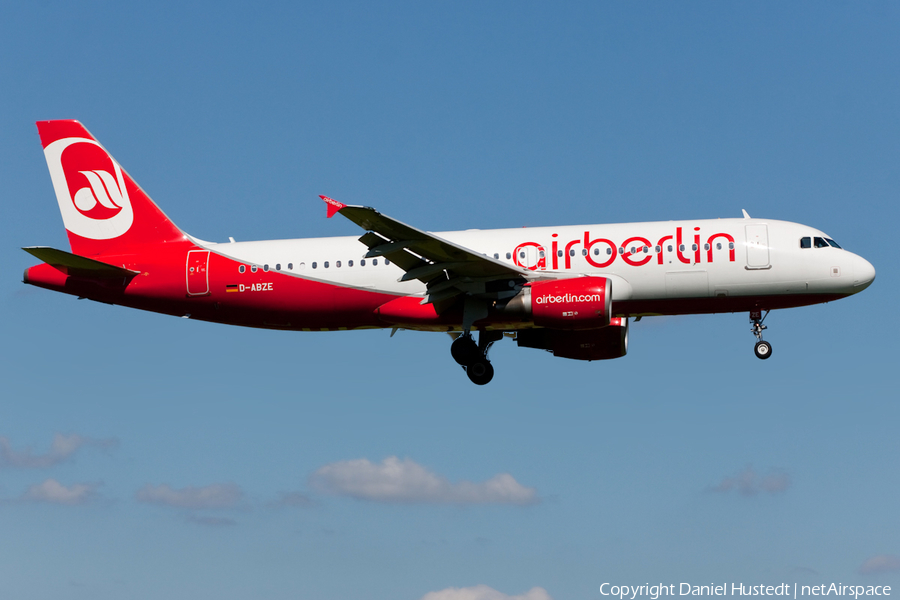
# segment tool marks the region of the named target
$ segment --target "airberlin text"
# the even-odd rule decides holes
[[[803,596],[843,596],[857,599],[862,596],[891,596],[891,586],[877,585],[847,585],[840,583],[825,583],[818,585],[799,585],[795,583],[783,583],[775,585],[760,585],[740,583],[713,583],[697,585],[689,583],[670,584],[616,585],[606,582],[600,586],[600,595],[617,597],[621,600],[635,600],[639,597],[647,597],[651,600],[657,600],[662,596],[776,596],[797,598]]]
[[[692,265],[703,262],[712,263],[719,252],[723,254],[719,260],[725,260],[726,254],[728,262],[735,262],[735,238],[731,234],[720,232],[708,235],[700,233],[700,227],[693,227],[693,233],[684,234],[684,227],[676,227],[674,233],[653,240],[640,236],[632,236],[619,243],[603,237],[592,238],[591,231],[585,231],[583,237],[565,242],[557,239],[558,234],[552,233],[549,252],[544,244],[532,241],[521,242],[513,252],[514,265],[531,270],[553,270],[579,268],[577,263],[573,268],[573,263],[579,256],[589,265],[596,268],[606,268],[619,259],[629,266],[642,266],[652,262],[656,256],[656,262],[661,265],[674,255],[680,263]]]
[[[566,293],[567,294],[537,296],[535,299],[536,304],[572,303],[573,302],[603,302],[603,296],[600,294],[582,294],[582,295]]]

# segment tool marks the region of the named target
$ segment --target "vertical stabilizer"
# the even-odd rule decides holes
[[[73,253],[84,256],[92,256],[135,253],[147,245],[184,240],[186,236],[155,204],[110,155],[78,121],[70,120],[38,121],[37,125],[54,188]]]

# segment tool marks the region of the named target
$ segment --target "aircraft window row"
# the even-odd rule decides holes
[[[818,237],[802,237],[800,240],[800,247],[803,249],[807,249],[812,247],[821,248],[833,247],[838,249],[842,248],[833,239]]]
[[[246,265],[241,264],[238,269],[241,274],[246,273]],[[257,265],[250,265],[250,269],[251,273],[256,273],[259,268]],[[360,267],[366,266],[367,262],[365,259],[361,259],[358,263]],[[350,260],[345,262],[347,267],[354,267],[354,261]],[[278,262],[275,266],[275,271],[282,271],[282,265]],[[377,266],[379,262],[378,259],[371,259],[371,266]],[[318,261],[313,261],[310,266],[314,269],[318,269]],[[287,263],[287,270],[292,271],[294,268],[294,263]],[[262,267],[263,272],[268,272],[270,268],[268,264],[264,264]],[[325,268],[329,268],[331,265],[330,261],[324,261],[322,265]],[[334,267],[339,268],[343,265],[342,261],[335,261]],[[386,267],[391,264],[389,259],[384,259],[383,263]],[[303,269],[306,263],[300,262],[298,268]]]
[[[376,267],[379,263],[379,259],[376,258],[371,260],[371,265]],[[366,259],[361,259],[358,264],[361,267],[365,267],[367,263]],[[322,264],[323,268],[330,268],[330,261],[324,261]],[[335,261],[334,265],[337,269],[342,267],[342,261]],[[346,267],[354,267],[354,260],[348,260]],[[310,265],[314,269],[318,269],[318,263],[314,261]],[[391,264],[389,259],[384,259],[384,265],[387,266]]]
[[[647,253],[651,252],[650,246],[632,246],[629,250],[630,254],[635,254],[640,252]],[[525,250],[519,250],[519,258],[523,260],[527,258]],[[663,250],[662,246],[656,245],[652,251],[660,254]],[[620,247],[615,249],[619,255],[625,254],[625,247]],[[606,253],[608,256],[613,254],[614,248],[606,247]],[[598,248],[594,248],[593,251],[594,256],[599,256],[602,251]],[[673,244],[666,245],[666,252],[673,252]],[[564,255],[564,250],[557,250],[557,257],[562,258]],[[570,258],[576,256],[576,251],[570,248],[569,253]],[[691,244],[691,251],[698,251],[698,244]],[[707,251],[710,250],[710,243],[705,243],[702,248]],[[733,250],[735,246],[733,242],[728,242],[728,249]],[[538,251],[539,258],[545,258],[545,251]],[[588,249],[582,249],[581,253],[583,257],[588,255]],[[505,255],[507,260],[512,260],[512,253],[508,252]],[[716,244],[716,249],[721,250],[724,245],[720,242]],[[686,246],[683,244],[678,247],[681,252],[686,251]],[[327,261],[323,263],[323,268],[330,268],[330,262]],[[366,266],[366,260],[364,259],[359,261],[359,266]],[[353,267],[355,263],[351,260],[346,262],[348,267]],[[494,252],[493,259],[500,259],[500,253]],[[377,266],[378,258],[371,261],[373,266]],[[313,261],[312,268],[314,269],[318,268],[318,263]],[[338,260],[334,266],[340,268],[342,263]],[[827,240],[836,247],[840,247],[832,240]],[[389,265],[390,261],[387,259],[384,260],[385,265]],[[287,268],[292,271],[292,266],[290,263]],[[255,272],[256,267],[252,265],[251,270]],[[276,266],[276,270],[280,270],[280,264]],[[804,238],[808,244],[809,238]],[[305,263],[300,263],[302,269]],[[801,239],[801,246],[804,242]]]
[[[648,246],[633,246],[629,248],[630,254],[643,253],[649,253],[652,249]],[[663,250],[662,246],[657,245],[653,247],[653,253],[661,253]],[[616,250],[619,255],[625,254],[625,247],[619,247]],[[594,248],[593,251],[594,256],[599,256],[602,251],[598,248]],[[613,248],[607,247],[605,252],[608,256],[613,254]],[[564,250],[557,250],[557,257],[561,259],[564,255]],[[525,259],[527,254],[523,251],[519,251],[519,259]],[[670,244],[665,247],[667,252],[673,252],[673,245]],[[724,245],[720,242],[716,244],[716,250],[722,250]],[[704,250],[709,251],[711,247],[708,242],[702,246]],[[691,250],[696,252],[699,247],[697,244],[691,244]],[[686,246],[682,243],[678,248],[682,252],[686,252]],[[573,258],[576,254],[574,249],[569,249],[569,256]],[[735,246],[733,242],[728,242],[728,249],[733,250]],[[588,249],[582,249],[581,256],[588,256]],[[539,254],[540,259],[544,257],[544,252],[540,251]],[[496,252],[494,258],[500,257]],[[511,255],[507,252],[507,259]]]

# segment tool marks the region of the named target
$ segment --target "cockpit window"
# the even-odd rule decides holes
[[[814,244],[815,248],[825,248],[829,247],[828,243],[826,242],[824,238],[819,237],[815,237],[814,240]]]
[[[800,247],[803,249],[807,249],[812,247],[811,242],[812,241],[811,237],[804,237],[800,239]]]
[[[841,249],[841,245],[840,247],[834,240],[829,238],[825,238],[828,244],[833,247],[839,249]]]

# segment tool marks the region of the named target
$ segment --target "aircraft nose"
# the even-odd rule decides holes
[[[862,257],[855,255],[854,268],[854,292],[861,291],[871,285],[875,278],[876,272],[872,264]]]

